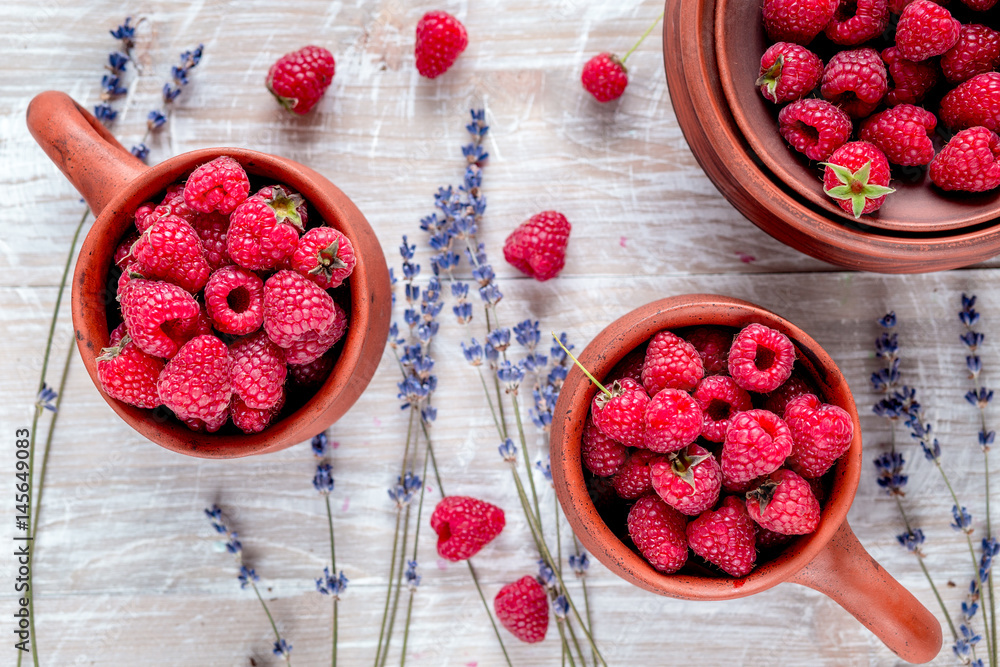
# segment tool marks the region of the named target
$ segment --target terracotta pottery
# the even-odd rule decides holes
[[[600,515],[587,490],[581,458],[581,440],[586,417],[596,389],[576,366],[569,372],[555,408],[551,436],[551,455],[553,478],[558,498],[573,529],[586,548],[608,568],[636,586],[665,596],[697,600],[719,600],[747,596],[787,581],[805,585],[829,596],[858,619],[900,657],[911,662],[927,662],[937,655],[942,645],[942,628],[934,616],[890,575],[863,549],[845,519],[858,487],[862,464],[862,441],[856,408],[848,384],[835,363],[810,336],[783,318],[750,303],[716,295],[684,295],[653,302],[628,313],[605,328],[579,355],[580,362],[600,380],[627,354],[662,330],[694,326],[713,325],[740,328],[755,321],[785,333],[797,347],[796,367],[813,379],[826,401],[846,409],[854,423],[854,437],[848,452],[836,463],[819,527],[814,533],[793,540],[783,551],[742,578],[711,575],[707,570],[666,575],[659,572],[615,535]]]
[[[307,167],[288,159],[241,148],[212,148],[190,151],[150,168],[132,155],[88,112],[63,93],[51,91],[37,95],[28,107],[27,124],[35,139],[86,200],[96,219],[82,246],[73,278],[72,311],[78,346],[86,368],[99,391],[95,360],[109,340],[107,306],[114,303],[115,292],[106,285],[116,246],[132,223],[131,215],[141,203],[156,198],[168,185],[184,179],[194,168],[224,154],[236,159],[251,177],[287,184],[302,194],[326,222],[343,232],[351,240],[357,255],[357,264],[349,280],[351,301],[349,327],[331,375],[311,399],[259,434],[201,434],[188,429],[164,408],[149,410],[132,407],[102,394],[107,402],[131,427],[150,440],[172,451],[203,458],[232,458],[277,451],[311,438],[341,417],[352,406],[369,382],[383,353],[391,316],[391,290],[385,256],[368,222],[354,204],[327,179]]]
[[[821,205],[806,199],[774,172],[750,144],[736,120],[724,91],[717,56],[715,23],[717,0],[666,0],[664,23],[664,61],[671,100],[680,126],[697,160],[717,188],[746,218],[779,241],[819,259],[850,269],[889,273],[917,273],[957,268],[983,261],[1000,253],[1000,217],[957,229],[922,232],[881,229],[865,216],[858,222],[826,202]],[[788,154],[770,116],[762,132],[773,128],[780,150],[785,152],[785,171],[818,181],[820,177]],[[733,57],[729,63],[730,76],[752,64],[735,65]],[[747,29],[763,42],[757,22]],[[760,51],[753,56],[752,68],[759,68]],[[748,118],[749,104],[739,106]],[[739,54],[745,60],[752,60],[749,52]],[[749,3],[755,12],[760,10],[755,3]],[[768,152],[773,161],[777,150]]]

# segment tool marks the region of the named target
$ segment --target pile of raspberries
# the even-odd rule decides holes
[[[778,114],[779,132],[795,150],[825,165],[824,189],[845,210],[858,216],[876,211],[889,193],[890,165],[928,168],[930,180],[944,191],[986,192],[1000,185],[1000,72],[1000,33],[985,23],[996,24],[996,15],[989,12],[998,0],[964,0],[950,3],[966,22],[959,22],[946,7],[930,0],[763,0],[763,21],[768,38],[774,42],[763,55],[757,85],[765,99],[783,106]],[[816,52],[831,54],[825,65]]]
[[[348,326],[349,292],[344,284],[357,262],[351,242],[341,232],[316,219],[310,226],[308,205],[302,196],[283,184],[268,185],[251,194],[251,183],[241,164],[226,155],[196,168],[185,182],[169,186],[161,203],[147,202],[134,211],[135,230],[128,231],[115,252],[114,263],[121,271],[117,284],[120,323],[97,360],[98,377],[105,394],[130,405],[150,409],[164,406],[194,431],[217,432],[228,420],[245,433],[261,432],[279,415],[286,401],[286,379],[291,387],[312,391],[326,379],[336,361],[330,349],[342,338]]]
[[[687,563],[690,552],[729,576],[743,577],[754,569],[759,551],[780,548],[794,536],[812,533],[818,527],[825,490],[822,478],[850,446],[854,434],[852,418],[843,408],[824,403],[804,375],[793,372],[797,349],[785,334],[754,322],[737,332],[723,327],[702,327],[683,332],[683,337],[667,330],[658,332],[643,349],[634,350],[617,365],[593,400],[582,437],[582,464],[593,476],[587,483],[599,509],[614,531],[610,517],[627,508],[627,534],[641,555],[659,572],[674,573]]]

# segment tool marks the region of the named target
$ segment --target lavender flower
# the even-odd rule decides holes
[[[953,521],[950,525],[955,530],[970,534],[974,531],[971,527],[972,517],[965,507],[960,507],[956,505],[952,507]]]
[[[965,332],[960,335],[960,339],[967,349],[966,366],[969,373],[969,379],[973,381],[974,388],[965,394],[965,399],[980,411],[980,422],[981,426],[978,436],[979,445],[984,453],[988,452],[995,437],[995,432],[987,429],[984,412],[987,406],[992,401],[993,391],[985,387],[979,386],[979,379],[982,369],[982,362],[977,353],[979,347],[983,344],[985,337],[983,333],[975,331],[973,327],[979,320],[980,315],[974,308],[976,297],[962,294],[962,309],[958,312],[959,319],[965,328]]]
[[[903,455],[895,451],[884,453],[875,459],[874,463],[879,474],[877,481],[878,485],[884,489],[888,495],[905,496],[903,489],[909,478],[901,472],[905,463]]]
[[[334,488],[334,481],[330,464],[326,462],[322,462],[317,465],[316,472],[313,479],[313,487],[320,493],[326,495],[330,494]]]
[[[150,151],[149,147],[144,143],[140,143],[131,147],[130,151],[134,156],[143,161],[147,159]]]
[[[535,466],[543,475],[548,482],[552,483],[552,473],[551,468],[550,455],[546,454],[544,464],[542,460],[535,461]]]
[[[405,475],[397,478],[397,484],[392,487],[388,490],[388,495],[396,504],[398,509],[402,509],[412,501],[414,494],[422,487],[422,482],[419,476],[415,475],[411,472],[407,472]]]
[[[311,446],[314,456],[322,458],[326,454],[328,443],[328,438],[325,432],[321,432],[311,439]]]
[[[114,30],[110,31],[111,36],[118,40],[122,41],[127,51],[134,46],[135,28],[136,26],[131,25],[131,17],[126,17],[123,23]]]
[[[241,588],[245,589],[248,586],[259,581],[259,576],[255,573],[254,569],[241,565],[238,577]]]
[[[565,595],[559,594],[553,602],[553,610],[557,620],[564,621],[569,611],[569,604]]]
[[[38,392],[35,404],[42,408],[54,412],[58,411],[55,403],[58,396],[57,392],[45,383],[43,381],[42,389]]]
[[[222,512],[218,505],[214,505],[210,508],[204,509],[205,513],[212,522],[213,527],[217,533],[226,535],[227,541],[225,545],[228,552],[237,556],[242,550],[242,544],[238,539],[238,535],[235,531],[231,531],[227,525],[223,517]]]
[[[286,657],[290,656],[293,647],[283,638],[282,638],[274,642],[273,648],[272,650],[274,655]]]
[[[976,633],[966,624],[961,624],[960,628],[961,636],[953,646],[953,653],[966,664],[969,664],[971,651],[974,646],[983,638]]]
[[[504,443],[499,446],[498,449],[501,456],[506,462],[514,464],[517,460],[517,454],[518,450],[512,439],[507,438]]]
[[[331,575],[329,568],[324,568],[322,577],[316,580],[316,588],[318,592],[324,595],[328,595],[338,600],[342,594],[346,591],[348,580],[342,571],[337,575]]]
[[[419,586],[421,581],[421,577],[417,572],[418,564],[416,560],[407,560],[407,567],[404,574],[407,585],[411,591],[415,591]]]
[[[996,537],[991,537],[982,539],[982,552],[979,570],[978,571],[980,582],[985,582],[990,575],[993,561],[1000,552],[1000,544]]]
[[[897,541],[909,551],[919,556],[923,556],[920,546],[925,542],[925,537],[923,531],[919,529],[912,529],[897,535]]]
[[[589,568],[589,560],[586,553],[581,553],[579,554],[571,554],[568,558],[568,562],[570,567],[575,573],[577,577],[585,577]]]
[[[537,560],[539,567],[539,574],[538,576],[540,583],[548,589],[555,589],[557,586],[557,581],[553,570],[544,559]]]

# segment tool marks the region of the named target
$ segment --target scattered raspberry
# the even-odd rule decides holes
[[[757,524],[771,531],[787,535],[800,535],[814,532],[819,523],[821,511],[819,503],[816,499],[808,482],[791,470],[782,469],[772,473],[767,480],[753,491],[747,493],[746,509],[749,515]]]
[[[324,355],[312,362],[305,364],[288,366],[288,374],[295,385],[306,388],[316,388],[323,384],[331,372],[335,361],[331,355]]]
[[[648,450],[638,449],[632,451],[625,463],[611,479],[611,483],[619,497],[628,500],[637,498],[653,490],[650,474],[649,463],[655,455]]]
[[[691,391],[704,376],[705,371],[700,355],[693,345],[669,331],[660,331],[652,338],[648,345],[642,372],[642,383],[650,397],[666,388],[679,389],[685,391]]]
[[[841,209],[853,214],[855,218],[871,213],[880,208],[888,194],[895,191],[891,188],[887,187],[890,179],[890,168],[884,153],[872,144],[862,141],[848,142],[835,151],[824,164],[824,192],[836,200]]]
[[[748,514],[744,501],[734,496],[727,496],[718,510],[704,512],[687,526],[686,531],[689,545],[695,553],[733,577],[743,577],[754,569],[756,555],[755,537],[756,527]]]
[[[199,292],[205,285],[211,272],[210,268],[205,258],[201,241],[194,229],[186,222],[178,218],[170,216],[158,220],[144,231],[131,250],[139,272],[150,279],[161,279],[178,285],[192,293]]]
[[[883,100],[886,105],[893,106],[903,103],[914,104],[919,104],[939,80],[938,68],[931,62],[914,63],[904,58],[895,46],[884,49],[880,54],[886,66],[888,76],[887,81],[888,89]]]
[[[940,66],[945,78],[952,84],[960,83],[980,74],[996,70],[1000,65],[1000,33],[984,25],[972,24],[961,26],[959,38],[955,45],[940,58]]]
[[[976,126],[983,126],[995,132],[1000,131],[1000,72],[988,72],[974,77],[959,85],[944,96],[940,104],[939,118],[949,128],[956,131]]]
[[[303,201],[300,195],[274,186],[272,196],[253,195],[241,203],[232,214],[230,226],[227,235],[227,249],[232,259],[238,264],[250,270],[268,270],[276,268],[293,255],[299,243],[299,234],[303,230],[302,221],[297,208]]]
[[[825,99],[838,106],[852,117],[858,118],[868,116],[879,104],[887,90],[887,75],[884,63],[877,52],[870,48],[841,51],[832,56],[826,65],[821,82],[821,94]]]
[[[984,127],[972,127],[958,132],[941,150],[930,165],[929,174],[932,182],[944,190],[955,191],[983,192],[1000,186],[1000,139],[995,133]]]
[[[415,53],[417,70],[422,76],[432,79],[438,77],[449,69],[468,45],[468,38],[465,28],[454,16],[442,11],[432,11],[425,14],[416,25]]]
[[[597,427],[592,418],[588,415],[582,437],[581,458],[586,469],[597,476],[606,477],[613,475],[623,466],[628,456],[628,447],[607,436]]]
[[[685,391],[667,388],[656,393],[647,405],[644,415],[644,446],[651,451],[662,453],[677,451],[694,442],[701,432],[703,419],[701,408],[695,399]]]
[[[768,38],[772,41],[787,41],[806,45],[827,26],[833,18],[839,4],[839,0],[763,0],[763,19]]]
[[[937,120],[932,113],[920,107],[908,104],[901,104],[870,117],[863,125],[859,136],[861,140],[871,143],[885,153],[887,160],[892,163],[904,166],[927,165],[934,158],[935,152],[930,136],[937,124]]]
[[[118,326],[112,334],[109,346],[103,349],[96,361],[98,376],[102,388],[107,395],[125,403],[142,408],[154,408],[160,405],[156,387],[156,381],[164,366],[164,362],[141,351],[130,339],[123,324]]]
[[[767,395],[764,405],[764,408],[777,415],[783,415],[786,407],[789,401],[796,397],[806,393],[816,393],[816,392],[809,380],[805,379],[797,373],[793,373],[788,380],[777,389]]]
[[[728,362],[730,374],[739,386],[748,391],[764,393],[775,390],[790,377],[795,358],[795,348],[790,339],[782,333],[758,323],[751,323],[738,333],[729,352]]]
[[[617,99],[622,95],[628,84],[627,70],[622,62],[616,55],[605,52],[594,56],[584,65],[581,76],[581,82],[585,90],[591,94],[597,101],[602,103]]]
[[[232,376],[232,392],[241,399],[248,408],[263,410],[273,408],[283,396],[283,389],[287,373],[284,352],[268,338],[265,332],[261,331],[249,336],[238,339],[229,346],[229,351],[233,361]]]
[[[494,611],[501,624],[518,639],[527,643],[536,643],[544,640],[549,621],[548,604],[548,597],[545,590],[534,577],[526,575],[519,580],[501,587],[494,600]]]
[[[705,377],[692,394],[701,409],[703,417],[701,431],[701,436],[713,442],[723,442],[732,416],[736,413],[751,409],[752,403],[749,394],[730,377],[718,375]]]
[[[337,315],[332,297],[320,287],[294,271],[284,270],[273,274],[264,284],[264,327],[269,337],[281,347],[288,347],[309,332],[326,332]]]
[[[231,213],[248,197],[250,186],[248,178],[242,166],[233,157],[222,156],[196,168],[187,180],[184,189],[184,201],[190,208],[203,213],[215,211],[225,214]]]
[[[732,334],[713,327],[698,327],[685,334],[684,338],[695,348],[702,360],[705,374],[716,374],[728,372],[728,355],[732,342]]]
[[[469,559],[500,534],[505,524],[504,510],[489,503],[471,497],[459,496],[447,496],[437,504],[430,520],[431,527],[438,535],[437,550],[439,555],[449,561],[456,562]]]
[[[755,84],[759,89],[764,98],[776,103],[781,103],[797,100],[809,94],[818,85],[823,73],[823,64],[819,57],[804,47],[790,42],[778,42],[769,47],[761,58],[759,76]]]
[[[726,479],[737,483],[747,481],[774,471],[780,467],[792,451],[793,441],[789,427],[775,414],[765,410],[755,409],[739,413],[732,417],[723,446],[721,457],[721,469]]]
[[[825,27],[825,34],[835,44],[851,46],[860,44],[881,35],[889,25],[889,10],[887,0],[853,0],[849,2],[840,2],[833,18]]]
[[[209,424],[215,422],[228,407],[231,395],[231,379],[232,361],[225,343],[213,336],[207,335],[194,338],[183,345],[177,353],[166,365],[157,382],[157,389],[161,402],[181,419],[199,419]]]
[[[126,327],[137,347],[144,352],[155,357],[171,358],[176,354],[183,341],[171,337],[164,327],[168,323],[179,320],[190,320],[200,315],[200,306],[192,295],[179,286],[161,281],[152,281],[134,278],[128,284],[121,297],[121,314]]]
[[[895,35],[896,45],[903,57],[914,62],[920,62],[945,53],[955,45],[959,37],[961,25],[946,8],[930,0],[914,0],[903,9],[898,22]]]
[[[258,433],[266,429],[280,412],[284,404],[285,398],[283,390],[276,405],[269,408],[261,409],[250,408],[240,397],[233,394],[229,408],[229,414],[235,426],[247,434]]]
[[[544,211],[533,216],[516,228],[506,239],[503,250],[506,261],[525,274],[539,281],[545,281],[554,277],[561,271],[565,263],[565,255],[571,229],[571,225],[563,214],[556,211]]]
[[[650,477],[654,490],[668,505],[685,515],[695,516],[710,508],[716,503],[721,489],[722,477],[720,465],[711,453],[697,444],[693,444],[677,454],[653,458],[650,464]]]
[[[644,447],[644,414],[650,399],[644,388],[629,378],[614,382],[609,388],[611,396],[599,391],[593,399],[591,410],[594,421],[603,433],[627,446]]]
[[[339,287],[351,274],[356,263],[356,257],[350,240],[339,231],[323,225],[308,231],[298,241],[297,246],[291,258],[291,267],[311,280],[324,289]]]
[[[346,332],[348,324],[348,316],[342,307],[334,302],[335,315],[329,326],[321,331],[308,331],[285,348],[286,362],[291,366],[310,363],[321,357],[337,343]]]
[[[811,98],[796,101],[782,108],[778,115],[779,131],[781,135],[795,150],[804,154],[811,160],[820,161],[828,159],[834,151],[848,141],[853,130],[852,121],[846,113],[826,100]]]
[[[328,88],[335,74],[335,61],[331,52],[322,47],[310,45],[280,57],[270,68],[266,78],[266,86],[283,107],[298,114],[305,114],[313,108]]]
[[[228,254],[227,245],[227,233],[230,222],[229,216],[216,212],[205,214],[197,214],[190,223],[200,239],[204,250],[204,256],[212,271],[233,263]]]
[[[628,515],[627,524],[629,535],[641,554],[656,570],[669,574],[677,571],[685,564],[688,554],[687,537],[685,531],[687,518],[657,496],[650,494],[639,499],[632,507]]]
[[[220,332],[233,335],[246,335],[259,329],[263,323],[263,310],[264,284],[257,275],[238,266],[232,265],[217,270],[211,275],[205,288],[206,309],[214,327]]]
[[[853,438],[853,424],[849,414],[841,407],[822,403],[815,394],[804,394],[790,401],[784,413],[784,421],[790,429],[794,445],[787,464],[802,476],[812,478],[819,477],[826,473],[832,466],[848,449]]]

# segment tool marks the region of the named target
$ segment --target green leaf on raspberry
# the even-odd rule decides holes
[[[281,186],[274,186],[272,189],[272,196],[265,200],[276,214],[277,222],[290,224],[301,232],[304,231],[304,226],[300,215],[298,209],[304,202],[304,198],[298,194],[288,194]]]
[[[691,456],[687,454],[687,449],[670,456],[671,464],[671,469],[674,474],[690,486],[692,490],[697,490],[694,474],[694,467],[709,458],[711,458],[711,454]]]
[[[779,483],[770,480],[763,483],[758,487],[746,493],[746,498],[747,502],[757,502],[761,513],[765,511],[772,498]]]
[[[347,263],[342,260],[338,255],[340,247],[339,239],[318,253],[318,264],[308,272],[311,276],[322,273],[325,278],[330,279],[334,271],[347,268]]]
[[[269,92],[274,96],[281,106],[290,111],[293,111],[298,104],[298,98],[280,96],[273,88],[270,79],[266,83]]]
[[[111,360],[120,355],[129,342],[131,342],[131,338],[127,332],[120,340],[117,345],[103,348],[102,347],[101,354],[95,361],[106,361]]]
[[[772,101],[776,101],[776,96],[775,92],[782,72],[784,56],[779,54],[774,63],[756,80],[755,86],[767,86],[767,93],[766,97]]]
[[[856,219],[861,216],[868,199],[873,199],[896,192],[893,188],[869,183],[871,164],[869,159],[865,164],[856,171],[852,171],[847,167],[835,163],[821,162],[820,165],[829,168],[842,184],[831,188],[824,188],[824,193],[835,199],[852,201],[852,213]]]

